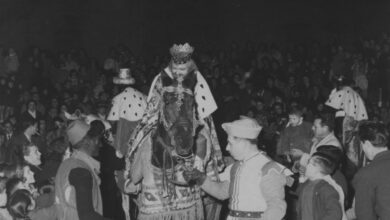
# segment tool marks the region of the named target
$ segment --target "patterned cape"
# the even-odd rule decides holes
[[[366,109],[364,102],[358,93],[351,88],[347,86],[346,86],[339,90],[334,89],[331,93],[328,100],[327,100],[325,104],[337,110],[342,110],[345,112],[346,116],[351,116],[354,120],[359,121],[368,119],[368,117]]]
[[[206,81],[200,72],[196,71],[197,81],[195,88],[195,100],[197,104],[197,109],[199,117],[198,123],[204,124],[211,142],[211,161],[206,168],[207,172],[215,169],[210,167],[218,166],[217,170],[222,170],[224,166],[221,149],[217,137],[214,123],[212,119],[211,114],[218,108]],[[154,78],[147,100],[147,107],[141,121],[131,136],[127,156],[129,162],[132,156],[135,151],[141,144],[150,131],[154,129],[158,122],[159,112],[161,108],[162,96],[162,87],[161,74],[159,74]],[[172,78],[172,74],[168,67],[163,70]]]

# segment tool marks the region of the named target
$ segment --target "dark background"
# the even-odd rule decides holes
[[[315,40],[321,41],[325,39],[336,38],[346,41],[352,36],[360,35],[365,37],[376,36],[379,32],[387,31],[390,26],[390,1],[365,0],[211,0],[0,0],[0,44],[19,49],[34,45],[44,48],[54,49],[84,48],[91,53],[101,58],[108,52],[109,47],[122,42],[138,54],[147,54],[153,51],[167,50],[172,43],[189,41],[195,46],[212,50],[217,47],[222,47],[234,40],[238,42],[244,42],[248,40],[259,41],[276,41],[281,43],[289,41],[304,42]]]

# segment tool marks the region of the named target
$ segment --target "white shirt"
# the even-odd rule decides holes
[[[229,206],[230,210],[240,211],[257,212],[261,212],[267,210],[267,205],[261,190],[261,185],[262,173],[261,171],[263,166],[270,161],[269,159],[260,153],[250,158],[245,161],[236,162],[226,168],[224,172],[220,174],[221,181],[230,181],[229,187],[230,201]]]

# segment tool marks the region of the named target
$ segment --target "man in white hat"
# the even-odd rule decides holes
[[[135,84],[135,79],[132,77],[130,69],[126,68],[122,68],[124,69],[119,69],[118,76],[113,78],[113,82],[119,86],[124,90],[112,99],[112,106],[110,111],[107,116],[107,120],[112,122],[116,122],[116,136],[114,146],[122,155],[126,155],[128,148],[128,142],[130,138],[130,135],[137,125],[141,119],[145,111],[146,107],[146,96],[137,90],[131,87],[131,86]]]
[[[67,130],[68,139],[74,150],[72,156],[62,162],[57,172],[55,179],[55,188],[56,202],[59,208],[58,219],[62,220],[66,220],[70,219],[75,220],[100,220],[107,219],[102,216],[103,209],[100,189],[99,187],[101,182],[99,177],[100,167],[100,163],[93,158],[99,155],[100,139],[103,133],[98,129],[91,127],[83,121],[77,120],[70,124]]]
[[[254,119],[246,117],[241,117],[240,119],[229,123],[224,123],[222,127],[228,135],[228,142],[227,149],[236,161],[232,165],[228,166],[220,176],[221,183],[212,180],[204,174],[196,170],[184,172],[185,179],[195,181],[205,191],[211,195],[221,200],[229,199],[229,207],[228,220],[239,219],[279,220],[284,217],[286,210],[284,187],[286,183],[285,169],[280,165],[270,159],[262,152],[258,150],[257,143],[257,138],[262,128]]]
[[[135,79],[131,74],[131,70],[127,68],[123,68],[118,70],[118,76],[113,78],[113,83],[119,86],[122,91],[112,99],[112,105],[109,113],[107,116],[107,120],[116,124],[116,132],[114,140],[114,147],[117,151],[117,156],[122,157],[126,154],[131,147],[129,144],[130,136],[139,123],[143,116],[147,106],[146,97],[143,93],[131,87],[135,84]],[[127,194],[125,194],[124,183],[126,174],[122,171],[116,171],[117,184],[122,192],[122,206],[128,220],[132,217],[127,214],[130,213],[128,206],[131,202]]]

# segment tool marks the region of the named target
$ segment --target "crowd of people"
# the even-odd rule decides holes
[[[374,40],[360,40],[345,45],[335,43],[279,46],[275,44],[258,44],[248,43],[244,46],[233,42],[227,49],[214,52],[200,49],[195,59],[199,70],[205,78],[219,108],[213,115],[219,140],[225,155],[231,154],[236,161],[248,158],[237,158],[233,150],[231,136],[247,139],[257,139],[258,143],[247,142],[248,152],[256,152],[257,146],[274,160],[292,170],[303,184],[297,184],[286,191],[287,209],[286,219],[316,219],[320,219],[328,214],[323,210],[329,208],[332,213],[327,219],[343,219],[356,214],[343,212],[351,208],[360,211],[373,204],[363,200],[373,195],[360,191],[374,190],[366,180],[368,173],[375,175],[367,168],[354,177],[341,168],[345,162],[342,132],[338,131],[334,116],[336,112],[325,104],[332,91],[341,82],[353,89],[363,98],[369,118],[375,125],[363,125],[359,133],[367,159],[372,161],[372,165],[381,166],[375,156],[386,149],[388,131],[390,123],[390,105],[387,86],[390,82],[390,36],[384,34]],[[135,56],[126,46],[115,46],[109,52],[103,63],[91,57],[83,50],[72,50],[56,54],[36,47],[29,50],[22,56],[13,48],[0,47],[0,127],[0,219],[34,219],[35,210],[44,209],[50,216],[54,211],[47,208],[55,204],[54,185],[57,172],[64,160],[68,159],[72,153],[70,141],[75,146],[81,139],[74,141],[67,129],[75,117],[94,114],[97,119],[106,119],[112,100],[124,87],[111,82],[121,68],[129,68],[136,83],[134,87],[146,95],[156,74],[168,65],[170,57],[163,55],[148,57]],[[248,126],[255,126],[258,131],[252,138],[242,137],[222,127],[223,123],[237,119],[241,114],[253,119]],[[124,214],[115,216],[117,205],[110,210],[106,204],[121,204],[105,200],[107,196],[103,195],[103,207],[99,207],[101,214],[110,218],[124,218]],[[222,196],[210,188],[211,182],[202,177],[197,183],[208,193],[222,199],[230,198],[228,193]],[[372,216],[388,216],[386,211],[379,213],[372,212],[366,215],[357,212],[358,219],[378,219]],[[78,206],[77,210],[86,214],[85,219],[99,219],[88,208]],[[97,136],[92,127],[82,131],[93,141]],[[85,190],[77,177],[70,180],[77,190]],[[89,147],[79,147],[90,156],[94,155]],[[83,171],[79,171],[76,175],[89,177]],[[117,167],[123,167],[125,162],[121,161]],[[92,175],[93,184],[99,180]],[[315,192],[320,198],[312,198]],[[380,205],[379,210],[387,210]],[[111,179],[115,181],[113,173]]]

